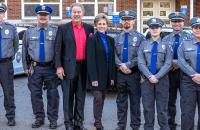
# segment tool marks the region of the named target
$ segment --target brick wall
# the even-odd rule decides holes
[[[200,1],[198,0],[194,0],[194,16],[196,16],[200,17]]]
[[[117,9],[116,9],[118,12],[122,10],[127,9],[135,10],[136,12],[137,8],[137,0],[116,0]]]
[[[22,15],[21,17],[21,0],[7,0],[8,8],[8,12],[7,10],[8,15],[7,13],[8,19],[21,19]]]

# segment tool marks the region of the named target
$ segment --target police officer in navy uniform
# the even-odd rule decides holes
[[[177,50],[181,42],[186,39],[191,39],[191,34],[190,34],[185,31],[183,31],[185,16],[182,12],[174,12],[168,15],[169,19],[170,19],[173,30],[173,32],[166,36],[163,40],[167,42],[173,49],[173,63],[170,71],[168,75],[169,77],[170,88],[169,89],[169,95],[168,112],[169,120],[168,122],[171,130],[176,130],[176,124],[175,120],[176,112],[176,106],[177,92],[179,88],[180,90],[180,82],[181,72],[179,66],[178,68],[177,60],[178,56],[177,55]]]
[[[14,73],[12,60],[14,59],[15,55],[18,50],[19,42],[19,40],[17,32],[16,27],[10,24],[11,23],[4,22],[3,18],[4,18],[7,8],[5,4],[1,3],[0,4],[0,76],[0,83],[3,89],[4,97],[4,105],[6,112],[6,116],[8,120],[8,126],[13,126],[16,124],[15,119],[15,111],[14,94],[14,88],[13,77]]]
[[[183,72],[183,74],[181,78],[181,85],[180,89],[181,95],[181,103],[180,101],[181,107],[181,129],[184,130],[193,130],[194,128],[194,120],[196,105],[198,105],[198,111],[200,111],[200,17],[195,17],[190,20],[190,25],[192,28],[193,39],[184,40],[180,46],[178,50],[178,64],[180,68]],[[200,123],[198,120],[198,130],[200,129]]]
[[[156,107],[157,113],[158,123],[160,126],[160,130],[169,130],[168,121],[168,115],[167,113],[169,93],[169,82],[167,73],[169,70],[171,66],[172,58],[172,51],[165,41],[163,42],[160,35],[162,27],[164,23],[161,19],[157,18],[152,18],[147,21],[147,25],[149,26],[151,35],[151,38],[146,41],[143,41],[140,46],[138,52],[138,66],[140,70],[144,76],[144,81],[141,86],[142,98],[142,102],[144,109],[144,120],[145,118],[144,130],[154,130],[155,110],[155,101],[156,103]]]
[[[37,128],[44,124],[45,115],[43,102],[42,97],[43,89],[47,89],[47,112],[48,120],[50,121],[49,128],[54,130],[57,126],[58,113],[59,99],[59,94],[57,88],[58,84],[58,80],[54,66],[54,61],[53,63],[54,55],[54,43],[57,30],[57,27],[54,26],[49,24],[48,23],[50,16],[48,16],[52,13],[52,9],[48,6],[41,5],[36,7],[35,11],[37,14],[37,22],[38,20],[37,26],[31,27],[25,32],[23,40],[22,56],[23,58],[23,66],[26,74],[28,74],[28,86],[31,93],[31,99],[33,111],[34,114],[36,119],[34,123],[32,124],[32,128]]]
[[[141,120],[140,117],[141,112],[140,111],[140,99],[141,95],[140,84],[140,73],[138,69],[137,62],[137,52],[141,42],[145,40],[144,36],[135,30],[134,27],[136,19],[136,12],[129,10],[124,10],[119,13],[120,19],[121,17],[123,27],[123,31],[118,35],[115,38],[115,46],[116,52],[115,57],[115,61],[118,69],[117,74],[117,83],[116,85],[118,89],[117,100],[116,99],[117,104],[117,108],[118,126],[115,130],[126,130],[127,117],[128,103],[128,98],[129,96],[130,104],[130,113],[131,119],[130,126],[131,126],[133,130],[137,130],[139,129]]]

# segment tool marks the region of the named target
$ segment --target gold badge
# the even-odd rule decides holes
[[[45,10],[46,7],[44,6],[42,6],[42,10]]]
[[[9,34],[9,30],[7,28],[5,31],[6,36],[7,35]]]
[[[48,33],[49,36],[52,36],[53,34],[52,30],[51,32],[50,30]]]

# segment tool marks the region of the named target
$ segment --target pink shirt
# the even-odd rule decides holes
[[[72,21],[72,25],[74,33],[76,44],[76,59],[77,61],[84,60],[85,60],[85,56],[86,42],[86,34],[84,29],[83,24],[79,27],[76,25],[74,21]]]

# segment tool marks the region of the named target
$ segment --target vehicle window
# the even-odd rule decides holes
[[[22,31],[18,33],[19,39],[20,40],[24,39],[23,38],[23,37],[25,30]]]

